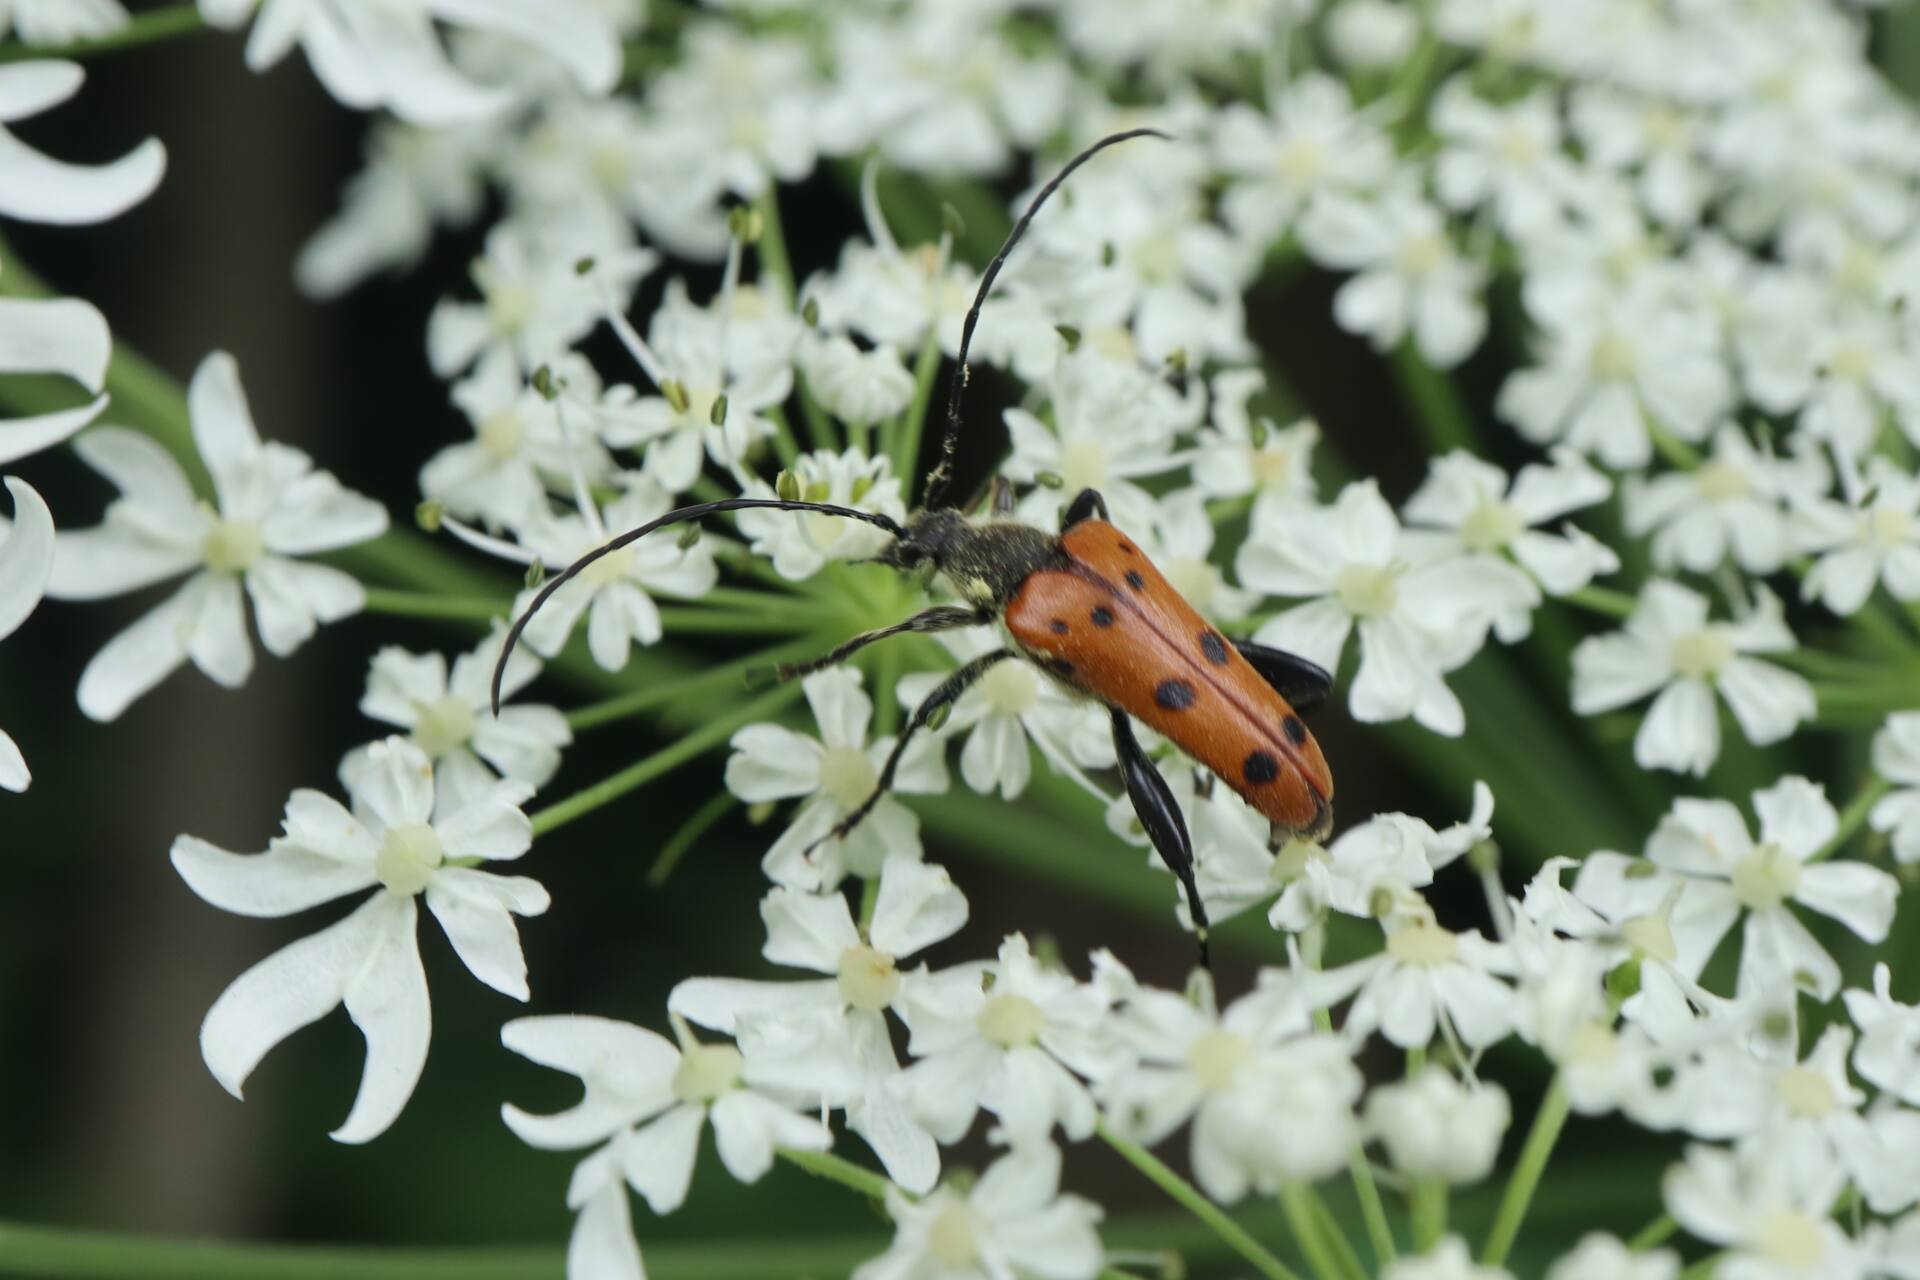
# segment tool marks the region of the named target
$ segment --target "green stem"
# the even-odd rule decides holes
[[[1680,1273],[1678,1280],[1710,1280],[1715,1276],[1720,1262],[1726,1256],[1723,1250],[1697,1261]]]
[[[913,397],[892,430],[891,453],[894,473],[901,478],[902,492],[910,504],[914,499],[913,488],[917,481],[919,455],[936,376],[942,359],[937,324],[931,324],[915,361]]]
[[[1316,1217],[1322,1240],[1327,1242],[1333,1250],[1342,1275],[1349,1280],[1369,1280],[1369,1276],[1347,1236],[1344,1226],[1317,1190],[1310,1186],[1306,1189]]]
[[[1702,457],[1696,448],[1677,438],[1656,423],[1649,421],[1647,427],[1649,437],[1656,450],[1671,466],[1681,470],[1695,470],[1701,465]]]
[[[427,593],[374,587],[366,587],[365,612],[400,617],[484,622],[509,616],[511,602],[504,600],[442,596]]]
[[[796,630],[794,618],[789,614],[744,614],[726,610],[687,607],[683,608],[662,608],[659,615],[666,632],[685,632],[716,635],[770,635],[789,634]]]
[[[1415,408],[1421,428],[1434,452],[1438,454],[1457,449],[1474,450],[1479,435],[1470,413],[1450,378],[1428,364],[1410,336],[1397,346],[1390,357],[1390,367],[1402,397]]]
[[[1839,816],[1839,821],[1834,835],[1808,858],[1809,862],[1822,860],[1836,853],[1860,828],[1867,820],[1873,807],[1892,787],[1892,782],[1873,775],[1861,787]]]
[[[1637,604],[1636,598],[1631,594],[1603,587],[1589,586],[1574,591],[1559,598],[1570,604],[1607,616],[1619,619],[1625,619],[1631,616]]]
[[[1449,1188],[1443,1179],[1429,1178],[1416,1181],[1412,1191],[1412,1232],[1415,1252],[1422,1253],[1430,1251],[1447,1232]]]
[[[667,773],[730,737],[741,725],[769,718],[800,695],[800,685],[791,683],[705,723],[667,747],[590,786],[531,815],[534,835],[543,835],[594,810]]]
[[[1110,1146],[1171,1198],[1194,1214],[1258,1272],[1270,1280],[1302,1280],[1299,1276],[1266,1249],[1229,1216],[1194,1187],[1144,1148],[1112,1130],[1103,1118],[1097,1123],[1096,1132]]]
[[[1630,1252],[1643,1252],[1659,1245],[1676,1233],[1679,1229],[1679,1223],[1669,1215],[1662,1213],[1629,1239],[1626,1243]]]
[[[1397,1259],[1397,1249],[1379,1189],[1362,1147],[1356,1146],[1349,1158],[1350,1173],[1377,1268],[1384,1268]]]
[[[721,789],[677,829],[660,850],[648,872],[646,881],[649,888],[657,888],[664,884],[688,850],[716,824],[737,802],[730,792]]]
[[[752,202],[752,207],[762,220],[761,234],[756,244],[760,263],[780,300],[791,310],[795,304],[795,279],[785,239],[778,203],[776,186],[770,183]]]
[[[122,28],[103,36],[56,45],[27,45],[14,40],[0,45],[0,64],[37,59],[79,60],[92,56],[134,48],[199,31],[205,26],[197,5],[188,2],[136,13]]]
[[[810,1174],[843,1185],[872,1199],[884,1202],[894,1185],[886,1177],[827,1152],[802,1151],[783,1147],[776,1150],[781,1158]]]
[[[1515,1168],[1506,1185],[1493,1226],[1481,1250],[1481,1261],[1485,1266],[1496,1267],[1504,1264],[1525,1218],[1533,1196],[1569,1114],[1570,1100],[1564,1077],[1556,1074],[1537,1111]]]
[[[1279,1197],[1295,1242],[1318,1280],[1342,1280],[1345,1274],[1321,1235],[1307,1188],[1296,1182],[1282,1186]]]
[[[830,643],[814,637],[808,637],[758,651],[745,657],[706,670],[697,676],[657,682],[575,710],[567,715],[568,727],[581,731],[617,722],[674,701],[743,682],[746,672],[812,653]]]

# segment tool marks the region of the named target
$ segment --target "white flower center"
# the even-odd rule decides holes
[[[1788,1209],[1769,1212],[1762,1221],[1754,1237],[1755,1250],[1768,1260],[1788,1269],[1810,1272],[1826,1257],[1818,1224],[1803,1212]]]
[[[767,293],[753,284],[735,284],[731,314],[736,318],[750,320],[763,319],[772,313],[773,308]]]
[[[993,667],[981,680],[980,685],[984,699],[995,711],[1014,716],[1020,716],[1031,712],[1038,703],[1038,683],[1033,669],[1025,663],[1003,662]]]
[[[506,409],[487,416],[477,427],[478,442],[483,453],[493,461],[504,461],[513,457],[519,452],[525,437],[524,426],[516,410]]]
[[[471,740],[475,725],[474,711],[465,701],[447,694],[433,704],[421,706],[412,736],[423,752],[434,759]]]
[[[1226,1090],[1241,1067],[1250,1062],[1254,1055],[1252,1046],[1242,1037],[1216,1027],[1197,1038],[1187,1054],[1188,1065],[1204,1090],[1216,1093]]]
[[[1335,592],[1342,606],[1355,617],[1364,619],[1381,617],[1391,612],[1397,603],[1397,569],[1392,566],[1350,565],[1340,569],[1335,579]]]
[[[1525,522],[1517,511],[1508,503],[1498,498],[1489,497],[1485,499],[1469,514],[1460,527],[1460,536],[1467,549],[1478,552],[1490,552],[1504,547],[1525,528]]]
[[[1200,557],[1174,557],[1160,566],[1164,575],[1177,593],[1202,614],[1208,612],[1220,585],[1220,574],[1212,564]]]
[[[632,547],[624,547],[599,558],[582,570],[578,576],[596,589],[606,586],[626,578],[631,574],[636,562],[636,553]]]
[[[830,551],[840,540],[857,527],[853,521],[816,512],[806,512],[801,517],[808,543],[821,551]]]
[[[1059,456],[1059,470],[1064,482],[1064,491],[1075,494],[1084,488],[1104,486],[1108,478],[1108,460],[1104,446],[1098,440],[1082,438],[1063,442]]]
[[[1793,896],[1800,878],[1801,865],[1775,844],[1762,844],[1744,857],[1733,869],[1730,881],[1735,896],[1744,905],[1753,910],[1775,909]]]
[[[1718,629],[1710,627],[1682,635],[1673,642],[1669,656],[1670,665],[1681,678],[1700,680],[1714,678],[1736,654],[1733,645]]]
[[[1045,1014],[1032,1000],[1020,995],[1008,993],[993,997],[981,1008],[976,1019],[976,1026],[981,1035],[990,1042],[1008,1049],[1033,1044],[1045,1024]]]
[[[1295,837],[1289,839],[1277,853],[1269,868],[1269,879],[1276,884],[1289,883],[1305,875],[1308,862],[1315,859],[1325,861],[1329,858],[1324,846],[1309,840]]]
[[[1396,253],[1396,263],[1401,274],[1415,280],[1422,278],[1435,270],[1446,260],[1448,247],[1445,238],[1438,232],[1423,232],[1409,237],[1400,244]]]
[[[949,1270],[972,1269],[979,1259],[975,1236],[974,1212],[964,1201],[954,1200],[941,1210],[929,1228],[926,1239],[927,1249],[937,1263]]]
[[[603,145],[591,149],[588,159],[589,169],[595,181],[606,191],[622,197],[633,176],[633,170],[627,152],[618,146]]]
[[[1288,140],[1276,150],[1273,167],[1275,173],[1287,185],[1297,190],[1308,188],[1316,182],[1325,170],[1325,156],[1323,148],[1317,141],[1309,138],[1295,138]]]
[[[1677,949],[1667,919],[1663,916],[1644,916],[1628,920],[1621,927],[1621,938],[1637,952],[1649,958],[1668,964],[1674,963],[1677,957]]]
[[[1818,1072],[1803,1066],[1797,1066],[1784,1072],[1777,1082],[1778,1094],[1782,1102],[1791,1113],[1801,1117],[1818,1118],[1827,1115],[1835,1108],[1837,1100],[1829,1081]]]
[[[201,545],[201,555],[205,564],[216,572],[241,573],[251,566],[264,551],[264,537],[259,525],[251,521],[216,519]]]
[[[1827,368],[1830,376],[1864,382],[1871,374],[1874,362],[1872,353],[1859,342],[1844,341],[1836,344],[1828,359]]]
[[[532,316],[535,309],[535,295],[530,289],[494,281],[483,284],[486,294],[485,311],[489,324],[497,334],[510,335],[518,333]]]
[[[1143,280],[1153,282],[1167,282],[1180,279],[1180,259],[1178,242],[1170,231],[1160,230],[1144,238],[1135,245],[1130,257]]]
[[[1592,374],[1598,379],[1622,379],[1632,376],[1636,367],[1636,353],[1630,341],[1619,334],[1606,332],[1596,339],[1589,353],[1589,367]]]
[[[854,1008],[867,1012],[876,1012],[887,1007],[899,994],[901,979],[892,956],[864,944],[845,949],[838,960],[838,986],[842,999]]]
[[[1275,445],[1262,449],[1249,450],[1251,469],[1259,488],[1270,490],[1284,489],[1290,481],[1293,473],[1292,458],[1286,450]]]
[[[1497,141],[1496,148],[1499,155],[1508,165],[1517,170],[1531,169],[1539,163],[1542,152],[1540,141],[1531,131],[1520,125],[1513,125],[1504,129]]]
[[[1695,484],[1701,496],[1711,501],[1723,501],[1747,496],[1752,490],[1751,476],[1743,469],[1726,463],[1710,462],[1698,468],[1695,474]]]
[[[860,748],[849,746],[832,746],[824,751],[820,766],[821,788],[843,811],[850,812],[866,800],[878,784],[878,772]]]
[[[1882,548],[1890,549],[1908,541],[1913,531],[1914,518],[1911,513],[1894,508],[1880,507],[1873,510],[1867,518],[1868,536]]]
[[[1112,360],[1131,363],[1138,358],[1136,345],[1129,328],[1116,325],[1100,325],[1083,332],[1083,339],[1091,349]]]
[[[436,832],[426,823],[408,823],[389,828],[376,858],[375,871],[377,879],[391,892],[398,896],[412,897],[429,885],[435,871],[444,861],[444,849]]]
[[[1420,967],[1435,967],[1454,961],[1458,956],[1458,941],[1455,934],[1434,924],[1422,921],[1400,929],[1390,935],[1387,940],[1387,951],[1391,957],[1402,964]]]
[[[672,1081],[673,1094],[682,1102],[710,1103],[734,1087],[741,1073],[742,1054],[732,1045],[706,1045],[696,1044],[687,1048]]]
[[[1567,1045],[1566,1058],[1568,1062],[1591,1067],[1609,1067],[1617,1060],[1619,1053],[1618,1037],[1611,1028],[1597,1022],[1584,1023],[1574,1031]]]

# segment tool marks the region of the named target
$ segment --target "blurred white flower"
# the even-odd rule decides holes
[[[1600,1232],[1593,1232],[1584,1236],[1575,1248],[1555,1261],[1546,1273],[1546,1280],[1676,1280],[1680,1270],[1680,1260],[1672,1251],[1664,1249],[1634,1251],[1616,1237]]]
[[[56,536],[51,514],[37,492],[23,481],[9,475],[3,482],[13,499],[13,521],[0,520],[0,618],[0,640],[18,630],[39,604],[51,570]],[[27,790],[31,776],[21,752],[10,736],[0,729],[0,789],[15,792]]]
[[[0,0],[0,38],[12,33],[24,44],[32,46],[57,45],[100,38],[123,28],[128,22],[127,11],[115,0]]]
[[[48,594],[57,599],[94,600],[131,592],[190,571],[184,587],[109,642],[88,664],[79,683],[79,706],[93,720],[112,720],[186,660],[227,688],[245,683],[253,665],[241,587],[253,601],[255,623],[268,652],[286,657],[313,635],[319,625],[357,613],[366,598],[358,580],[338,569],[294,559],[363,542],[386,532],[387,516],[378,504],[346,489],[298,450],[259,439],[232,356],[217,351],[203,359],[188,389],[187,406],[198,451],[212,476],[219,510],[197,498],[180,465],[148,436],[121,427],[97,427],[75,445],[83,460],[122,490],[99,527],[59,534]]]
[[[1790,513],[1818,500],[1831,484],[1831,473],[1822,453],[1805,437],[1795,437],[1785,458],[1754,447],[1739,426],[1729,421],[1715,430],[1710,455],[1693,470],[1667,472],[1651,478],[1629,477],[1624,488],[1626,526],[1633,536],[1651,535],[1655,565],[1668,572],[1678,567],[1699,573],[1711,572],[1729,557],[1748,574],[1765,575],[1778,571],[1791,551]]]
[[[165,169],[165,151],[159,140],[150,138],[114,162],[96,166],[75,166],[52,159],[16,139],[6,125],[32,117],[74,96],[86,76],[78,63],[43,59],[0,66],[0,215],[34,222],[68,225],[99,223],[118,216],[153,192]]]
[[[1228,369],[1213,377],[1210,423],[1200,426],[1192,471],[1195,484],[1209,499],[1254,494],[1258,503],[1311,502],[1315,493],[1311,456],[1321,437],[1317,423],[1304,419],[1282,428],[1263,418],[1256,421],[1250,414],[1249,399],[1268,384],[1264,373],[1254,369]]]
[[[1870,815],[1870,823],[1875,830],[1890,833],[1894,857],[1902,863],[1920,862],[1920,712],[1900,712],[1889,716],[1884,726],[1875,736],[1872,747],[1874,771],[1899,788],[1877,801]]]
[[[824,408],[845,423],[866,427],[904,411],[913,395],[914,377],[890,345],[862,351],[847,336],[810,334],[800,342],[796,362],[812,393]]]
[[[1091,1280],[1102,1268],[1105,1257],[1095,1228],[1103,1213],[1095,1203],[1059,1191],[1060,1153],[1050,1142],[1021,1145],[996,1160],[964,1196],[946,1186],[917,1201],[889,1188],[886,1207],[897,1231],[888,1251],[854,1269],[853,1280],[999,1280],[1018,1275],[1057,1280]]]
[[[1396,1259],[1382,1271],[1382,1280],[1513,1280],[1512,1273],[1503,1268],[1476,1265],[1465,1243],[1458,1236],[1446,1236],[1422,1256]]]
[[[879,553],[891,537],[882,529],[862,521],[817,512],[750,509],[737,512],[737,524],[755,554],[766,556],[780,575],[793,581],[809,578],[831,563],[863,560]],[[869,455],[857,448],[838,453],[822,450],[801,455],[791,467],[804,499],[886,514],[901,522],[907,517],[899,477],[893,474],[891,460],[884,454]],[[747,497],[773,498],[776,492],[764,481],[756,480],[745,491]]]
[[[1503,1088],[1491,1082],[1463,1084],[1442,1068],[1432,1068],[1400,1083],[1375,1087],[1366,1100],[1365,1119],[1370,1135],[1384,1146],[1395,1169],[1410,1177],[1441,1179],[1455,1185],[1482,1181],[1490,1173],[1511,1120],[1511,1105]]]
[[[331,1136],[342,1142],[363,1143],[386,1131],[409,1099],[425,1063],[432,1020],[417,938],[417,899],[422,895],[464,964],[485,984],[520,1001],[527,999],[526,968],[513,917],[542,914],[550,900],[537,881],[478,870],[477,863],[518,859],[532,843],[531,823],[518,807],[531,792],[524,784],[505,780],[456,810],[441,803],[430,760],[410,741],[395,737],[375,746],[358,778],[351,811],[321,792],[297,790],[287,804],[283,833],[261,855],[236,855],[190,835],[175,839],[170,859],[194,893],[222,909],[249,916],[281,918],[371,887],[374,891],[346,918],[284,948],[243,973],[218,997],[201,1026],[201,1051],[213,1076],[235,1097],[261,1058],[279,1042],[342,1004],[366,1038],[367,1057],[359,1092],[348,1118]]]
[[[1698,1145],[1688,1146],[1684,1163],[1669,1168],[1662,1184],[1667,1210],[1687,1232],[1727,1251],[1719,1266],[1743,1280],[1865,1280],[1873,1271],[1867,1259],[1829,1215],[1846,1179],[1832,1158],[1798,1146],[1752,1138],[1729,1150]]]
[[[1283,235],[1313,199],[1325,190],[1360,196],[1383,185],[1394,169],[1393,145],[1379,127],[1355,111],[1348,87],[1334,76],[1310,72],[1287,82],[1264,113],[1244,103],[1227,103],[1215,117],[1211,146],[1215,163],[1229,182],[1220,204],[1228,224],[1251,243],[1264,246]]]
[[[1883,455],[1867,459],[1864,487],[1849,506],[1824,500],[1815,493],[1796,506],[1794,536],[1799,549],[1819,557],[1802,582],[1802,598],[1819,601],[1838,615],[1849,616],[1862,607],[1877,585],[1884,583],[1891,596],[1902,601],[1920,600],[1920,481]]]
[[[0,298],[0,375],[19,373],[59,374],[83,386],[92,396],[88,403],[27,418],[0,419],[0,466],[64,441],[96,418],[109,403],[103,388],[112,342],[104,316],[90,304],[76,299]]]

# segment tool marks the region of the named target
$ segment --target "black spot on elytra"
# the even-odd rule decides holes
[[[1279,774],[1278,760],[1270,753],[1263,751],[1255,751],[1247,756],[1243,764],[1243,777],[1250,784],[1263,784],[1273,781]]]
[[[1070,630],[1069,624],[1063,619],[1056,618],[1051,621],[1050,628],[1053,633],[1062,635],[1067,634]]]
[[[1125,575],[1125,580],[1130,587],[1136,590],[1142,590],[1144,586],[1144,578],[1137,570],[1128,570]]]
[[[1307,739],[1308,735],[1307,730],[1302,721],[1297,716],[1289,715],[1283,719],[1282,726],[1285,733],[1289,740],[1296,745],[1303,744]]]
[[[1068,660],[1056,657],[1045,659],[1043,664],[1049,672],[1057,677],[1064,679],[1071,677],[1074,671],[1074,665]]]
[[[1097,606],[1091,611],[1090,618],[1095,626],[1103,628],[1110,627],[1114,620],[1113,612],[1104,606]]]
[[[1223,639],[1216,633],[1209,631],[1201,633],[1200,642],[1201,649],[1208,660],[1215,665],[1225,665],[1228,660],[1227,648]]]
[[[1180,679],[1168,679],[1159,683],[1155,691],[1155,699],[1160,707],[1170,710],[1184,710],[1191,706],[1196,700],[1195,688],[1187,681]]]

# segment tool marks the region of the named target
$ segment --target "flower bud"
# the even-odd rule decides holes
[[[710,424],[716,427],[724,427],[727,419],[728,405],[728,397],[722,393],[715,398],[710,409],[709,418]]]
[[[415,510],[415,522],[422,531],[429,533],[437,533],[441,527],[445,512],[444,504],[437,500],[430,499],[420,502]]]
[[[1456,1184],[1480,1181],[1490,1173],[1512,1116],[1506,1092],[1490,1082],[1467,1088],[1446,1071],[1429,1066],[1416,1079],[1375,1089],[1368,1098],[1364,1113],[1368,1128],[1384,1145],[1395,1168],[1415,1178],[1438,1178]]]
[[[530,380],[530,386],[545,400],[550,402],[557,398],[558,390],[550,365],[542,364],[533,373]]]
[[[792,470],[783,470],[776,476],[775,487],[776,496],[786,501],[799,501],[801,494],[801,484],[798,476]]]
[[[660,389],[663,396],[675,412],[682,414],[686,413],[690,405],[690,399],[685,387],[678,379],[668,378],[662,382]]]

